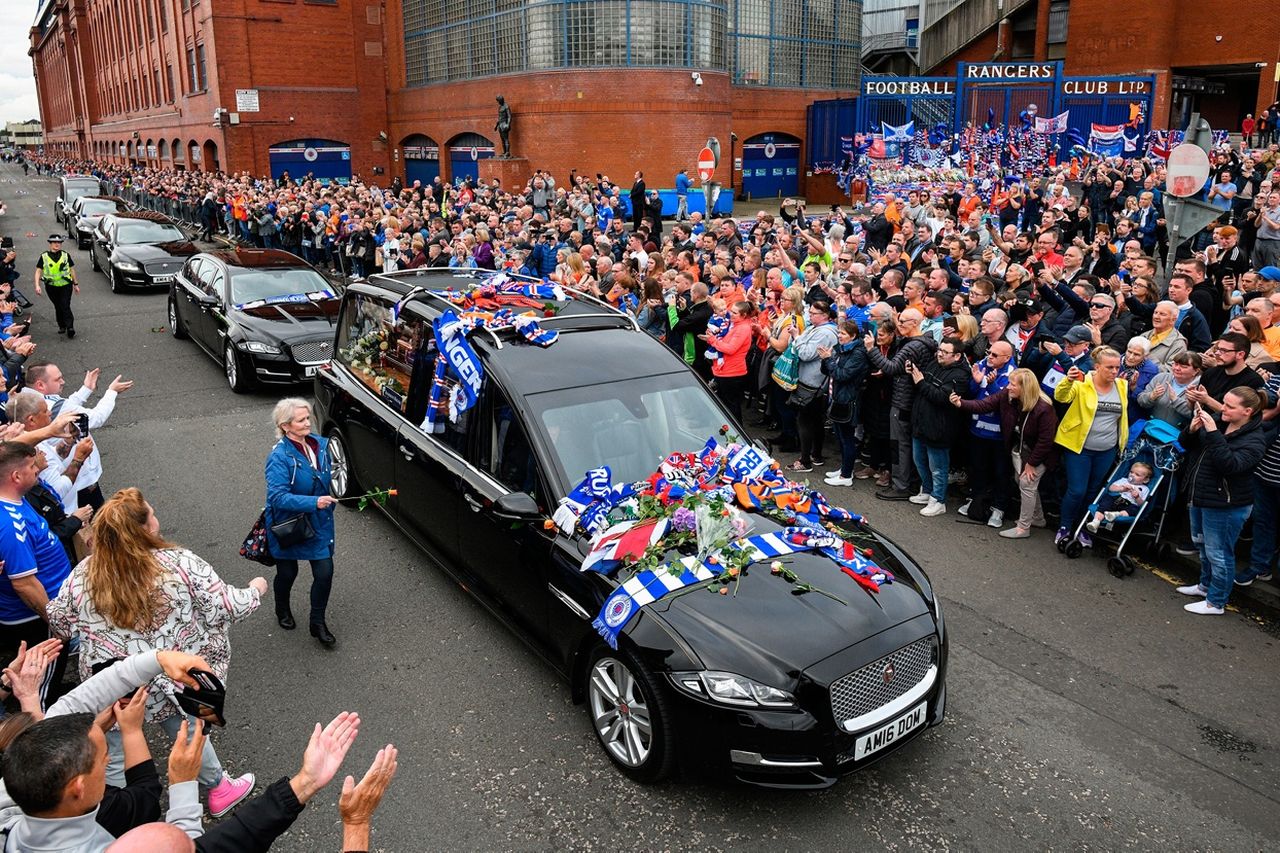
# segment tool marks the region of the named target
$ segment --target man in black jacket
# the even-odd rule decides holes
[[[646,188],[642,171],[636,171],[633,185],[629,193],[632,215],[633,231],[638,231],[643,224],[644,217],[647,212],[647,201]]]
[[[958,433],[960,421],[950,400],[952,394],[967,394],[970,374],[964,360],[962,344],[948,337],[938,345],[935,359],[921,368],[912,362],[908,362],[908,374],[916,389],[911,411],[913,457],[922,482],[921,493],[910,498],[912,503],[923,504],[920,514],[926,517],[940,516],[946,512],[946,496],[949,474],[950,448]]]
[[[700,281],[692,284],[687,298],[692,301],[686,302],[683,296],[677,304],[679,317],[667,335],[667,344],[679,355],[684,356],[686,351],[685,336],[690,334],[694,342],[694,359],[691,366],[706,382],[711,380],[711,360],[705,358],[707,343],[699,337],[705,333],[713,312],[708,299],[709,292],[706,284]]]
[[[868,250],[874,249],[880,252],[884,251],[893,238],[894,230],[892,225],[885,216],[885,205],[881,202],[877,202],[872,208],[872,217],[863,224],[864,248]]]

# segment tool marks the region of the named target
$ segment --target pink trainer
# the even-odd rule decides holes
[[[252,773],[247,773],[237,778],[233,779],[224,772],[222,781],[214,788],[208,791],[208,808],[210,816],[217,819],[228,813],[251,793],[256,783],[256,776]]]

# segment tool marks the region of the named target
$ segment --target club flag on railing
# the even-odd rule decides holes
[[[914,135],[914,121],[912,120],[901,126],[894,127],[882,122],[882,133],[885,142],[909,142],[913,141]]]
[[[1051,118],[1041,117],[1037,116],[1035,120],[1035,131],[1038,133],[1049,134],[1064,133],[1068,131],[1068,124],[1069,110]]]

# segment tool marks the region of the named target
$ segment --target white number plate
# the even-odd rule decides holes
[[[319,366],[317,364],[312,366],[308,366],[304,368],[304,376],[309,377],[315,376],[318,370]]]
[[[854,760],[859,760],[882,749],[899,740],[925,722],[927,703],[921,703],[909,712],[878,729],[859,736],[855,749]]]
[[[165,283],[169,283],[174,280],[175,276],[171,274],[166,274],[162,275],[156,275],[152,277],[153,282],[157,284]]]

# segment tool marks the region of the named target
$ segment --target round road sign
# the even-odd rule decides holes
[[[1174,148],[1169,154],[1167,162],[1167,192],[1175,196],[1183,198],[1193,196],[1203,188],[1210,174],[1210,164],[1207,153],[1197,145],[1190,143],[1183,143]]]
[[[716,166],[716,160],[714,152],[708,147],[704,147],[699,153],[697,167],[700,180],[707,181],[711,179],[714,174]]]

